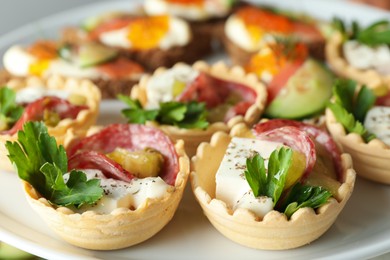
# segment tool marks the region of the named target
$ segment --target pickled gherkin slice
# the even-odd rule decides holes
[[[112,152],[106,155],[118,163],[126,170],[139,178],[154,177],[158,176],[163,165],[164,159],[161,153],[154,149],[150,148],[146,148],[143,150],[135,151],[131,151],[121,148],[117,148]]]

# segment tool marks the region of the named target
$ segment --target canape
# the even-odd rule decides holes
[[[330,70],[320,61],[311,57],[306,45],[293,39],[279,40],[275,42],[264,45],[260,51],[252,56],[244,69],[249,73],[254,73],[266,84],[268,95],[267,105],[263,116],[271,118],[285,118],[297,120],[319,118],[323,113],[327,103],[332,94],[332,88],[334,80],[334,76]]]
[[[326,41],[326,59],[333,71],[342,77],[349,78],[373,88],[384,86],[390,89],[390,41],[385,37],[389,32],[390,26],[388,21],[378,21],[362,29],[356,22],[353,29],[348,28],[339,20],[335,20],[339,23],[338,30]]]
[[[66,153],[63,146],[58,146],[48,134],[43,124],[36,122],[26,124],[17,141],[6,143],[10,158],[16,165],[19,177],[23,180],[24,188],[28,202],[32,207],[61,238],[73,245],[87,249],[102,250],[110,250],[128,247],[145,241],[161,230],[172,218],[182,197],[189,173],[189,160],[184,151],[183,142],[173,143],[161,130],[141,125],[116,124],[90,131],[91,135],[84,138],[70,134]],[[23,160],[37,160],[26,166]],[[50,151],[51,155],[46,154]]]
[[[226,50],[234,64],[245,66],[249,61],[250,57],[262,48],[266,43],[274,42],[276,38],[294,38],[308,46],[311,55],[320,59],[324,59],[324,53],[325,39],[320,30],[315,22],[308,22],[293,19],[287,16],[268,9],[249,5],[247,5],[237,9],[227,20],[225,24],[225,30],[224,45]]]
[[[354,187],[355,176],[350,155],[338,153],[337,146],[327,133],[313,126],[296,121],[278,119],[260,123],[254,126],[252,130],[242,123],[234,126],[230,134],[219,132],[213,135],[210,142],[201,144],[192,160],[191,182],[193,191],[206,216],[214,227],[225,236],[235,242],[255,249],[281,250],[299,247],[310,243],[318,238],[330,228],[349,199]],[[307,196],[302,197],[302,190]]]
[[[132,86],[138,81],[144,72],[144,68],[139,64],[131,60],[119,56],[118,51],[100,44],[91,42],[76,45],[45,40],[46,41],[38,41],[29,46],[25,47],[20,45],[15,45],[9,48],[5,53],[3,57],[4,68],[8,74],[8,78],[18,77],[39,76],[45,78],[55,75],[79,79],[87,79],[91,80],[98,86],[102,93],[102,98],[114,98],[119,94],[129,94]]]
[[[213,133],[219,131],[228,131],[235,123],[242,122],[251,125],[258,121],[264,108],[267,94],[264,85],[252,74],[246,74],[241,67],[234,67],[230,68],[222,62],[217,63],[211,66],[204,62],[197,62],[192,67],[182,63],[176,64],[172,69],[158,68],[153,75],[143,77],[138,85],[134,87],[131,93],[132,99],[139,101],[140,108],[131,107],[123,112],[130,121],[135,120],[134,113],[142,109],[155,115],[145,121],[150,124],[157,126],[175,140],[184,139],[188,156],[194,155],[197,147],[202,141],[208,141]],[[170,120],[175,112],[179,112],[179,118]]]
[[[198,35],[197,41],[208,41],[208,44],[212,44],[212,39],[220,39],[223,34],[225,21],[228,16],[236,7],[240,1],[230,1],[226,0],[220,1],[196,0],[185,1],[169,0],[146,0],[144,3],[144,10],[149,15],[161,15],[168,14],[183,18],[188,21],[195,35]]]
[[[113,15],[103,14],[88,18],[82,24],[81,28],[68,28],[63,31],[63,40],[66,42],[98,42],[108,47],[117,49],[122,56],[132,59],[144,66],[148,71],[152,71],[157,68],[162,66],[169,67],[180,61],[188,63],[192,63],[210,53],[211,49],[210,41],[206,39],[202,39],[202,35],[198,35],[199,32],[192,30],[187,21],[181,18],[169,15],[158,15],[148,16],[142,13],[127,14],[122,12]]]
[[[390,122],[390,94],[384,97],[376,98],[374,92],[364,86],[358,90],[355,83],[342,82],[336,85],[335,96],[336,96],[326,111],[326,124],[327,128],[333,137],[341,146],[343,150],[352,155],[354,167],[358,175],[367,179],[381,183],[390,184],[390,170],[389,166],[390,154],[390,134],[389,130]]]
[[[98,115],[101,97],[99,89],[89,80],[66,79],[58,76],[52,76],[46,80],[36,77],[31,77],[24,79],[14,79],[8,82],[7,86],[0,88],[3,97],[1,102],[3,108],[0,120],[0,161],[1,169],[8,170],[14,170],[8,159],[5,144],[8,141],[13,141],[17,139],[17,133],[27,121],[38,121],[42,120],[48,128],[50,135],[54,136],[59,144],[63,144],[66,132],[70,130],[77,132],[84,132],[88,128],[95,123]]]

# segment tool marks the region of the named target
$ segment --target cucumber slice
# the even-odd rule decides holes
[[[62,46],[58,49],[58,54],[60,57],[61,58],[69,62],[72,61],[74,55],[73,55],[72,51],[72,47],[70,45],[66,44]]]
[[[287,82],[285,87],[279,93],[274,100],[270,103],[265,112],[267,116],[274,118],[298,119],[307,117],[321,111],[325,108],[327,101],[332,97],[332,88],[334,80],[333,74],[321,64],[313,59],[308,59],[302,66]]]
[[[116,58],[118,54],[116,50],[109,48],[97,43],[90,43],[82,45],[79,47],[78,58],[78,63],[81,68],[84,68],[93,66],[107,62]]]

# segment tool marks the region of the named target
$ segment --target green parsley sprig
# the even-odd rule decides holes
[[[334,18],[332,24],[334,28],[342,33],[346,39],[355,40],[363,44],[371,46],[376,46],[382,44],[390,44],[390,21],[386,20],[382,20],[375,22],[364,28],[362,28],[356,21],[352,21],[350,30],[348,31],[347,27],[343,21],[338,18]]]
[[[337,121],[340,122],[348,133],[356,133],[362,136],[363,139],[368,142],[376,137],[367,131],[363,124],[366,115],[368,111],[374,104],[376,100],[376,97],[372,90],[371,90],[364,85],[360,89],[356,96],[357,83],[351,80],[338,80],[333,87],[334,102],[328,102],[327,106],[333,113]]]
[[[53,204],[63,206],[73,206],[80,207],[85,204],[92,204],[99,200],[103,195],[103,190],[100,186],[100,180],[96,179],[88,180],[84,172],[75,170],[70,171],[69,178],[66,183],[63,176],[68,170],[68,159],[63,145],[57,146],[56,139],[48,134],[46,126],[41,122],[28,122],[23,126],[23,131],[18,131],[18,140],[14,142],[6,141],[6,147],[9,153],[8,157],[16,167],[19,178],[29,183],[44,197]]]
[[[282,147],[282,148],[276,150],[271,153],[268,164],[268,171],[266,170],[263,158],[258,154],[246,160],[246,164],[247,168],[244,173],[247,181],[252,190],[255,197],[262,196],[272,197],[274,206],[279,211],[285,213],[288,218],[300,208],[309,207],[316,209],[328,201],[332,194],[322,187],[318,187],[303,185],[298,182],[290,189],[285,190],[285,187],[288,171],[291,165],[293,152],[291,148]]]
[[[1,87],[0,90],[0,131],[9,129],[21,116],[24,110],[23,106],[20,105],[16,103],[16,93],[11,89],[7,87]]]
[[[123,115],[127,118],[129,123],[145,124],[146,121],[155,121],[161,124],[174,125],[183,128],[192,129],[194,128],[203,129],[207,128],[209,124],[206,118],[207,114],[206,108],[204,103],[199,103],[194,101],[186,103],[173,101],[161,103],[159,109],[144,109],[138,100],[135,100],[123,95],[119,95],[118,99],[127,104],[129,107],[121,111]]]

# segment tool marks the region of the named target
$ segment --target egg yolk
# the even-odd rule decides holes
[[[202,6],[204,4],[205,0],[167,0],[168,3],[182,5],[193,5]]]
[[[38,60],[38,61],[32,64],[30,64],[29,69],[29,74],[37,76],[42,76],[43,72],[48,69],[50,64],[50,60]]]
[[[155,16],[153,17],[145,17],[137,19],[129,25],[129,30],[128,39],[132,44],[132,48],[140,50],[145,50],[149,49],[156,48],[163,37],[165,36],[169,29],[169,16]]]
[[[44,71],[48,68],[50,64],[50,60],[55,59],[58,57],[57,48],[57,44],[51,41],[45,40],[41,40],[43,41],[38,41],[36,42],[28,48],[27,47],[27,52],[36,58],[37,58],[37,61],[29,66],[29,73],[33,75],[40,76],[42,75]]]
[[[274,76],[279,73],[282,68],[289,62],[300,61],[306,59],[308,55],[308,51],[306,46],[301,43],[290,43],[287,42],[283,43],[277,43],[268,45],[267,48],[262,49],[261,51],[254,55],[252,57],[246,68],[247,71],[257,73],[255,74],[260,75],[264,72],[267,72]]]
[[[275,14],[271,12],[253,7],[244,7],[237,11],[236,15],[243,21],[253,41],[257,42],[261,39],[265,32],[284,34],[291,33],[293,30],[293,23],[287,18],[283,16]]]

